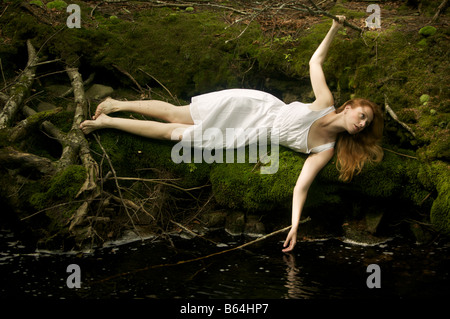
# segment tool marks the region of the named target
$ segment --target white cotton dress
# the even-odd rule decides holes
[[[246,89],[230,89],[205,94],[193,97],[190,106],[190,112],[195,124],[184,131],[182,140],[194,147],[215,149],[222,148],[239,148],[257,141],[263,141],[277,133],[279,144],[305,154],[320,152],[334,147],[334,142],[326,144],[310,149],[307,144],[310,127],[315,121],[334,110],[334,106],[318,111],[314,111],[309,108],[309,104],[297,102],[287,104],[270,94],[262,91]],[[240,135],[235,132],[240,132]]]

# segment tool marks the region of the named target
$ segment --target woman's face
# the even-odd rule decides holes
[[[368,106],[357,106],[352,108],[349,104],[345,108],[346,124],[346,128],[349,134],[356,134],[360,132],[372,122],[373,118],[373,113],[372,109]]]

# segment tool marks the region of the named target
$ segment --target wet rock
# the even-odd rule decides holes
[[[40,102],[37,107],[37,111],[40,112],[45,111],[52,110],[57,108],[58,107],[50,103],[46,102]]]
[[[112,94],[114,91],[112,87],[99,84],[94,84],[87,90],[85,95],[87,99],[100,99],[105,98]]]
[[[225,227],[225,231],[229,233],[230,235],[235,236],[243,234],[243,233],[245,229],[245,214],[240,212],[233,212],[227,216],[226,221]]]
[[[48,85],[50,86],[46,86],[46,90],[52,94],[56,96],[60,96],[67,92],[67,91],[71,89],[71,86],[65,85]]]
[[[384,214],[383,212],[375,211],[370,212],[370,211],[365,215],[365,219],[367,230],[370,234],[375,234],[380,223]]]
[[[247,217],[247,220],[244,229],[244,234],[248,236],[255,237],[259,237],[265,235],[265,228],[264,224],[260,221],[260,216],[251,215]]]
[[[437,31],[437,29],[435,27],[431,26],[424,26],[426,27],[422,27],[419,31],[419,34],[426,37],[434,35]]]
[[[344,235],[344,239],[349,242],[362,245],[374,245],[379,244],[385,242],[387,238],[375,236],[368,231],[367,228],[366,222],[363,218],[362,220],[355,220],[349,221],[343,224],[342,227]]]
[[[201,220],[205,225],[206,227],[211,228],[219,228],[224,226],[226,221],[227,213],[223,211],[211,211],[213,212],[209,212],[202,214],[201,219]]]
[[[428,243],[434,238],[433,234],[430,230],[429,227],[427,227],[418,223],[413,223],[409,226],[413,234],[416,239],[417,244],[423,244]]]

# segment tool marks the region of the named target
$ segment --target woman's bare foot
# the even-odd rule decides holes
[[[100,113],[96,119],[94,120],[87,120],[85,121],[80,124],[80,128],[84,134],[88,134],[98,129],[104,128],[107,127],[107,123],[110,118],[110,117],[103,113]]]
[[[107,114],[119,111],[120,109],[119,105],[120,101],[115,100],[109,97],[102,102],[98,105],[94,116],[93,117],[94,120],[98,118],[101,114]]]

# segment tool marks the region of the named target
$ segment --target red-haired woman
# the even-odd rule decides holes
[[[279,144],[309,155],[303,166],[293,191],[292,214],[292,226],[283,245],[285,253],[291,251],[296,243],[299,221],[309,188],[317,174],[337,152],[337,167],[342,181],[350,181],[355,173],[359,173],[366,162],[379,162],[383,155],[382,149],[379,145],[382,136],[383,118],[381,110],[376,104],[364,99],[351,99],[335,110],[333,96],[327,85],[322,66],[331,42],[346,17],[339,17],[339,22],[334,20],[326,36],[309,61],[312,88],[316,99],[311,105],[295,102],[287,104],[270,94],[261,91],[242,89],[223,90],[194,97],[190,105],[178,107],[168,103],[154,100],[140,101],[120,101],[108,99],[99,105],[93,118],[82,123],[80,127],[85,134],[101,128],[113,128],[150,138],[172,140],[189,140],[201,147],[217,148],[231,146],[238,148],[247,144],[249,140],[237,139],[233,141],[226,141],[222,139],[211,139],[207,136],[194,134],[198,126],[203,129],[214,128],[225,133],[227,128],[238,128],[242,129],[263,128],[278,132]],[[110,117],[105,115],[117,111],[135,112],[161,119],[167,123]]]

